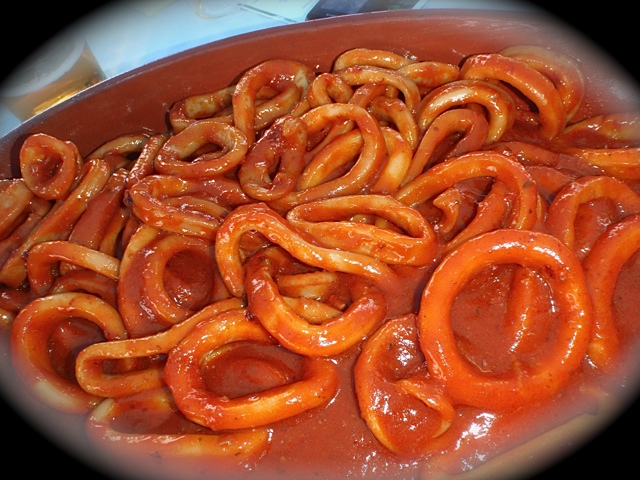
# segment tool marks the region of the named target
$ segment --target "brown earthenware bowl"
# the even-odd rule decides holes
[[[446,10],[374,13],[332,18],[275,28],[238,36],[198,47],[155,62],[103,82],[29,120],[0,139],[0,177],[18,176],[18,151],[23,140],[30,134],[43,132],[62,139],[71,139],[85,155],[105,141],[122,134],[144,130],[156,132],[168,130],[167,113],[173,103],[187,96],[210,91],[232,84],[243,71],[265,60],[276,58],[294,59],[311,66],[318,72],[328,71],[337,55],[351,48],[365,47],[411,54],[418,58],[458,63],[468,54],[495,51],[514,44],[535,44],[548,46],[579,60],[586,77],[586,101],[575,119],[597,113],[631,110],[640,104],[636,85],[624,70],[597,47],[564,25],[544,16],[524,15],[511,12]],[[120,465],[117,458],[107,458],[98,451],[82,442],[76,432],[79,422],[49,410],[39,404],[14,381],[7,352],[5,337],[0,352],[3,391],[18,413],[36,426],[37,430],[77,458],[94,466],[97,470],[121,476],[129,476],[131,465]],[[522,453],[493,462],[512,476],[544,467],[559,457],[552,455],[536,456],[536,446]],[[585,432],[595,432],[592,426],[568,435],[559,435],[555,448],[561,456],[568,455],[572,446],[582,445],[586,440]],[[144,478],[148,472],[135,470],[136,478]],[[163,473],[154,472],[156,479]]]

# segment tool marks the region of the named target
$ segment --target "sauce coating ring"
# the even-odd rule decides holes
[[[351,303],[344,311],[323,321],[319,324],[312,324],[291,306],[280,292],[275,278],[285,266],[285,258],[281,255],[260,252],[253,255],[246,264],[246,286],[248,309],[273,336],[287,349],[301,355],[317,357],[336,355],[359,343],[371,333],[384,319],[387,313],[386,301],[381,292],[355,278],[349,285]]]
[[[220,348],[242,340],[263,345],[276,345],[276,341],[260,324],[249,319],[247,309],[234,309],[220,314],[210,321],[201,323],[176,347],[169,352],[164,372],[166,381],[180,410],[192,421],[216,431],[225,430],[235,430],[263,426],[286,419],[325,404],[333,398],[339,387],[336,366],[329,360],[304,357],[303,362],[303,372],[300,380],[263,391],[232,398],[221,396],[207,389],[201,366],[204,357],[212,358]]]
[[[547,398],[563,387],[580,367],[586,353],[591,333],[592,319],[592,306],[583,271],[576,255],[565,245],[553,236],[539,232],[510,229],[499,229],[468,240],[448,255],[436,269],[423,292],[418,317],[421,347],[426,358],[430,374],[441,381],[455,404],[464,404],[502,411],[516,408]],[[540,269],[551,287],[560,317],[555,348],[529,369],[519,365],[511,374],[491,375],[482,373],[468,362],[457,348],[455,335],[452,327],[450,309],[456,297],[473,277],[487,267],[501,264],[517,264],[526,268]]]

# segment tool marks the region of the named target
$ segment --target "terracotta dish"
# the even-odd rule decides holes
[[[385,12],[332,18],[275,28],[222,40],[174,55],[103,82],[29,120],[0,139],[0,178],[19,177],[19,153],[24,141],[32,134],[43,133],[59,139],[72,141],[84,156],[106,141],[133,132],[167,132],[169,128],[169,111],[176,102],[194,95],[213,91],[232,85],[250,68],[271,59],[295,60],[309,66],[314,72],[329,72],[339,54],[355,48],[380,49],[418,58],[460,65],[469,55],[496,52],[515,45],[536,45],[545,47],[577,61],[584,76],[584,101],[573,117],[573,122],[603,113],[640,111],[639,89],[626,71],[594,45],[567,27],[545,16],[523,15],[513,12],[447,10]],[[511,478],[524,477],[538,472],[571,454],[612,422],[635,394],[637,381],[634,362],[622,366],[623,379],[615,378],[611,389],[591,411],[574,415],[562,408],[552,410],[561,420],[550,419],[551,431],[544,432],[539,421],[525,418],[505,435],[514,439],[515,446],[493,431],[489,431],[489,443],[496,434],[497,450],[483,447],[456,463],[450,453],[447,459],[459,470],[449,477],[417,460],[387,461],[372,460],[368,454],[387,455],[379,444],[375,453],[361,450],[377,441],[366,432],[362,418],[351,419],[358,425],[352,444],[359,439],[365,447],[356,447],[348,464],[333,465],[329,453],[314,452],[313,444],[304,442],[299,427],[296,434],[305,459],[279,477],[272,460],[268,473],[262,474],[260,459],[246,472],[248,478],[303,478],[397,480],[450,478],[464,480],[475,478]],[[178,478],[189,479],[227,480],[227,475],[216,467],[211,470],[189,461],[168,467],[161,462],[133,457],[118,449],[102,448],[84,438],[85,418],[58,412],[42,404],[16,379],[9,355],[8,336],[5,330],[0,347],[0,368],[2,392],[19,413],[38,430],[76,458],[107,474],[138,479]],[[345,426],[336,425],[336,450],[350,443],[345,437]],[[321,429],[326,447],[330,428],[325,425]],[[538,409],[537,419],[544,417]],[[330,423],[326,415],[320,420]]]

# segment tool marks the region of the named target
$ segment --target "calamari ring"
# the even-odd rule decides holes
[[[107,340],[127,338],[127,332],[116,309],[101,299],[90,294],[73,292],[57,294],[35,299],[28,304],[17,314],[12,327],[10,343],[12,361],[20,377],[33,391],[36,396],[46,404],[56,409],[73,413],[86,413],[100,401],[99,397],[88,394],[75,383],[57,373],[49,355],[48,340],[59,322],[71,318],[81,318],[98,326]]]
[[[9,191],[15,195],[9,205],[0,205],[0,215],[5,214],[6,222],[0,222],[1,227],[0,242],[0,271],[5,263],[24,242],[41,221],[50,211],[54,205],[48,201],[35,196],[23,184],[17,188],[18,193],[12,188],[5,189],[4,193]],[[26,203],[26,207],[20,211],[27,197],[32,199]],[[3,194],[3,200],[7,199]]]
[[[237,83],[232,97],[233,119],[235,127],[245,134],[248,144],[253,144],[256,137],[256,99],[261,88],[268,86],[278,90],[282,90],[282,85],[292,82],[296,85],[300,93],[300,98],[304,98],[316,74],[307,66],[299,62],[288,60],[267,60],[244,73]]]
[[[367,84],[382,84],[396,89],[402,93],[404,103],[412,114],[415,114],[419,105],[421,97],[420,92],[417,86],[410,78],[396,70],[386,68],[367,65],[354,65],[344,69],[334,70],[334,74],[338,75],[343,81],[352,86]]]
[[[239,203],[249,203],[250,199],[246,196],[237,183],[223,177],[218,177],[199,179],[184,179],[171,175],[154,174],[144,178],[129,189],[125,202],[129,205],[133,214],[143,222],[155,227],[176,233],[204,238],[213,238],[222,220],[229,212],[229,206]]]
[[[392,265],[424,266],[434,261],[438,249],[435,235],[430,225],[418,211],[402,203],[391,196],[370,194],[345,196],[310,202],[295,207],[286,214],[286,219],[296,228],[310,235],[316,244],[328,248],[365,254]],[[359,215],[378,217],[396,228],[388,228],[350,220]]]
[[[567,122],[567,113],[561,95],[552,81],[545,75],[524,61],[498,54],[477,54],[469,57],[465,60],[461,68],[461,77],[466,79],[487,80],[497,80],[507,83],[521,92],[536,105],[540,123],[540,132],[546,138],[551,139],[559,135],[565,127]]]
[[[174,103],[169,112],[169,122],[174,133],[180,132],[194,122],[204,118],[216,118],[216,114],[231,106],[233,93],[235,89],[235,85],[202,94],[192,95]],[[221,122],[227,119],[220,118]]]
[[[38,243],[29,249],[26,264],[29,282],[31,290],[35,296],[42,296],[47,295],[55,282],[53,266],[59,262],[69,262],[75,265],[95,272],[113,281],[118,281],[120,261],[116,258],[85,246],[67,241],[60,240]]]
[[[249,149],[249,145],[244,134],[234,126],[211,119],[206,119],[194,122],[180,132],[170,137],[162,146],[155,157],[154,164],[156,172],[160,174],[175,175],[187,179],[191,178],[210,177],[228,172],[240,163]],[[211,144],[221,148],[212,152],[200,153],[199,150]]]
[[[360,411],[369,429],[386,448],[399,455],[414,457],[425,454],[432,449],[433,439],[446,432],[455,419],[455,409],[440,386],[431,380],[424,366],[424,358],[420,350],[416,318],[414,313],[389,319],[366,340],[354,366],[355,390]]]
[[[574,252],[553,236],[541,232],[510,229],[499,229],[473,238],[462,244],[443,259],[429,280],[423,294],[418,315],[418,324],[421,348],[426,358],[429,374],[443,383],[445,392],[455,404],[465,404],[498,411],[511,410],[552,396],[563,387],[581,366],[586,354],[590,339],[592,320],[592,305],[581,265]],[[555,348],[543,358],[538,358],[535,366],[527,367],[520,365],[511,373],[498,376],[482,373],[469,363],[458,350],[449,310],[455,298],[473,277],[487,267],[501,264],[516,264],[529,269],[539,269],[552,289],[554,301],[562,315]]]
[[[400,98],[390,98],[383,96],[378,96],[368,104],[367,108],[379,121],[393,124],[410,146],[413,152],[418,147],[420,134],[414,115]]]
[[[403,134],[389,127],[382,127],[382,132],[384,137],[387,150],[387,159],[370,191],[375,194],[392,194],[401,184],[411,163],[413,157],[413,153],[410,145]]]
[[[191,272],[179,272],[179,274],[186,274],[187,280],[181,280],[177,299],[168,291],[165,284],[165,279],[171,260],[179,255],[186,253],[197,260],[198,268],[205,268],[208,261],[211,272],[215,272],[214,253],[212,241],[196,237],[176,234],[165,234],[158,237],[150,244],[141,266],[142,280],[146,307],[153,311],[155,317],[167,324],[173,325],[182,321],[210,302],[214,290],[215,277],[203,279],[201,275],[195,275],[191,278]]]
[[[364,143],[353,164],[347,172],[337,178],[332,178],[339,164],[350,163],[353,159],[353,150],[349,149],[344,151],[339,147],[323,148],[307,165],[298,181],[297,190],[279,199],[272,205],[279,210],[285,210],[301,203],[328,197],[358,193],[370,186],[375,180],[386,159],[386,145],[382,130],[377,120],[361,106],[350,104],[333,104],[320,105],[301,116],[307,127],[307,138],[311,138],[315,135],[322,132],[325,127],[349,121],[355,121]]]
[[[460,69],[458,65],[435,61],[423,61],[412,63],[403,66],[398,69],[399,72],[405,75],[409,78],[416,84],[423,95],[440,86],[460,79]]]
[[[81,291],[92,294],[104,300],[112,306],[117,307],[117,282],[91,270],[81,269],[72,270],[56,278],[50,290],[50,294]]]
[[[122,168],[113,172],[102,191],[91,200],[86,210],[74,225],[67,239],[69,242],[79,244],[97,250],[105,239],[106,232],[118,216],[122,214],[124,193],[128,177],[129,171]],[[60,272],[65,273],[70,269],[62,264]]]
[[[122,397],[165,386],[163,375],[164,363],[155,362],[145,369],[126,372],[112,373],[106,373],[103,367],[103,362],[109,360],[139,359],[167,353],[181,342],[199,323],[210,320],[223,311],[244,307],[244,303],[234,297],[209,304],[181,322],[176,324],[165,330],[154,334],[139,338],[130,338],[97,343],[85,347],[78,355],[76,359],[76,379],[83,390],[92,395],[102,397]]]
[[[562,147],[585,148],[622,148],[632,146],[638,146],[640,142],[640,112],[618,112],[620,113],[604,114],[592,116],[567,126],[561,134],[554,140],[554,144]]]
[[[162,458],[209,458],[217,466],[231,464],[244,467],[248,461],[261,455],[268,447],[271,436],[270,431],[264,428],[224,433],[214,433],[204,429],[200,432],[193,433],[194,428],[189,428],[189,434],[178,429],[173,433],[157,433],[153,432],[133,433],[120,431],[114,425],[119,417],[134,409],[143,409],[155,418],[166,419],[176,416],[183,420],[167,388],[160,388],[127,398],[109,398],[102,401],[89,415],[85,427],[89,439],[96,442],[102,449],[106,448],[119,454],[130,455],[138,461],[142,458],[162,456]]]
[[[344,81],[340,76],[332,73],[321,73],[315,78],[311,84],[306,98],[311,109],[321,105],[335,102],[338,103],[348,103],[354,93],[351,86]]]
[[[299,414],[325,404],[333,398],[338,388],[338,380],[335,365],[329,360],[304,357],[302,376],[300,380],[264,391],[233,398],[219,396],[207,389],[199,363],[205,355],[209,358],[228,345],[241,341],[274,346],[275,339],[259,324],[250,320],[246,309],[235,309],[221,313],[210,321],[201,323],[176,347],[169,352],[164,372],[165,379],[179,409],[192,421],[216,431],[245,429],[268,425]]]
[[[607,175],[628,181],[635,181],[640,180],[640,147],[604,148],[583,148],[567,147],[562,150],[565,154],[575,155],[587,163],[604,171]]]
[[[354,48],[342,53],[334,60],[333,71],[340,70],[357,65],[367,65],[380,67],[397,70],[402,67],[415,63],[415,60],[407,57],[387,50],[364,48]]]
[[[46,200],[62,200],[68,193],[74,184],[76,177],[84,162],[76,145],[70,141],[64,141],[43,133],[29,135],[23,142],[19,152],[19,163],[21,175],[26,186],[37,196]]]
[[[640,195],[627,184],[621,180],[606,176],[585,176],[577,179],[565,186],[556,196],[549,207],[545,224],[548,232],[560,239],[564,244],[575,250],[576,246],[575,231],[575,223],[580,205],[585,204],[600,198],[608,198],[616,202],[619,214],[622,217],[640,212]],[[578,255],[582,258],[586,252],[581,250]]]
[[[566,113],[566,120],[569,121],[577,112],[583,103],[585,94],[585,81],[581,70],[575,61],[558,51],[535,45],[518,45],[505,48],[497,53],[525,62],[536,70],[544,74],[552,81],[562,98]]]
[[[108,163],[99,159],[87,161],[80,170],[76,185],[65,199],[48,213],[29,234],[16,250],[9,257],[0,271],[0,282],[14,288],[19,288],[27,278],[25,253],[34,245],[43,241],[58,240],[64,238],[69,234],[77,220],[86,211],[89,201],[100,193],[114,171]]]
[[[583,260],[582,264],[594,307],[594,328],[588,354],[591,361],[599,368],[610,368],[619,352],[619,334],[616,327],[613,306],[614,293],[618,277],[624,265],[640,247],[640,214],[635,214],[627,217],[615,224],[611,225],[603,235],[597,239],[591,250]]]
[[[21,220],[23,216],[29,209],[35,196],[28,187],[23,179],[17,178],[6,181],[2,183],[2,194],[0,197],[0,237],[4,238],[10,234]]]
[[[133,133],[118,136],[104,143],[90,153],[86,158],[87,160],[94,159],[107,159],[110,157],[120,157],[120,161],[126,164],[130,161],[131,157],[139,155],[148,140],[149,135],[145,133]],[[122,164],[114,163],[113,169],[124,166]]]
[[[436,117],[427,129],[416,148],[411,164],[403,180],[404,184],[421,174],[434,163],[434,154],[438,146],[454,135],[460,136],[453,147],[445,154],[444,159],[481,149],[486,142],[489,134],[489,125],[484,115],[472,109],[455,109],[445,111]]]
[[[169,137],[170,133],[154,134],[150,137],[143,147],[140,153],[131,166],[129,170],[126,187],[128,189],[143,178],[154,173],[154,161],[158,152],[164,143]]]
[[[245,277],[243,261],[240,249],[240,242],[245,233],[256,231],[262,234],[271,242],[279,245],[300,261],[308,265],[326,270],[350,273],[376,282],[387,282],[395,278],[395,274],[387,264],[364,254],[340,251],[315,245],[307,234],[296,229],[283,217],[263,202],[238,207],[227,216],[218,231],[215,241],[215,250],[216,260],[223,280],[231,294],[239,298],[245,295]]]
[[[515,115],[516,111],[513,99],[503,88],[487,81],[472,79],[464,79],[451,82],[436,88],[424,97],[416,115],[418,125],[422,133],[426,132],[435,119],[445,111],[457,107],[479,104],[486,109],[489,117],[489,128],[487,136],[487,142],[498,142],[506,131],[510,129],[515,121]]]
[[[267,251],[254,254],[245,265],[246,277],[245,286],[247,294],[247,302],[249,311],[280,344],[292,352],[309,357],[323,357],[336,355],[359,343],[375,329],[385,318],[387,311],[386,302],[383,295],[374,288],[365,285],[360,281],[351,282],[349,286],[352,302],[345,311],[319,324],[312,324],[292,308],[280,292],[275,277],[285,266],[285,262],[277,255],[271,254]]]
[[[448,159],[432,167],[396,191],[393,196],[406,205],[413,206],[432,198],[448,188],[465,179],[486,176],[493,177],[506,185],[509,192],[515,193],[515,204],[512,208],[509,216],[505,221],[507,227],[521,229],[529,229],[538,222],[538,196],[535,184],[530,176],[521,164],[502,154],[488,151],[470,153]]]
[[[307,143],[306,126],[300,118],[287,115],[275,121],[252,147],[240,165],[238,172],[238,179],[243,190],[251,198],[261,201],[268,201],[280,198],[290,193],[296,187],[296,183],[305,166],[304,155]],[[276,167],[278,171],[272,173]]]

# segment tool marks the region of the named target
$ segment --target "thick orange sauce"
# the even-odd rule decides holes
[[[425,438],[433,444],[424,458],[404,458],[391,453],[378,442],[362,419],[354,391],[353,367],[362,347],[357,346],[333,359],[339,368],[340,386],[336,397],[327,405],[272,425],[272,438],[267,455],[237,471],[241,478],[267,479],[271,477],[305,479],[323,478],[396,479],[429,478],[429,473],[448,471],[453,474],[481,464],[503,451],[520,444],[583,413],[597,413],[599,374],[585,362],[583,371],[559,394],[549,400],[506,414],[498,414],[470,407],[457,407],[457,421],[446,434],[434,440]],[[452,308],[452,323],[457,336],[459,348],[478,369],[496,372],[512,369],[513,356],[509,353],[514,340],[504,315],[514,269],[510,266],[489,269],[472,281],[458,298]],[[260,346],[241,344],[202,366],[209,389],[232,398],[285,384],[300,378],[301,357],[276,346]],[[618,283],[616,304],[621,334],[630,347],[640,334],[640,301],[634,293],[640,277],[640,256],[636,255],[625,268]],[[116,420],[115,426],[119,431],[146,432],[202,432],[207,430],[187,421],[176,410],[174,418],[153,419],[137,409],[134,398],[126,403],[132,408]],[[527,342],[521,361],[533,362],[553,340],[555,316],[549,299],[536,299],[537,324]],[[405,284],[387,293],[393,315],[414,311],[431,268],[405,269]],[[386,364],[401,378],[422,367],[424,360],[412,331],[389,346]],[[417,426],[430,414],[423,404],[413,399],[412,403],[393,407],[405,412],[407,424]],[[171,263],[171,278],[194,279],[192,274],[196,267],[183,256],[180,261]],[[200,460],[190,459],[190,472]],[[407,441],[415,441],[415,433],[407,434]],[[212,468],[208,461],[202,460],[206,465],[206,473]],[[396,398],[385,398],[384,402],[398,402]],[[584,215],[591,223],[596,216]]]

